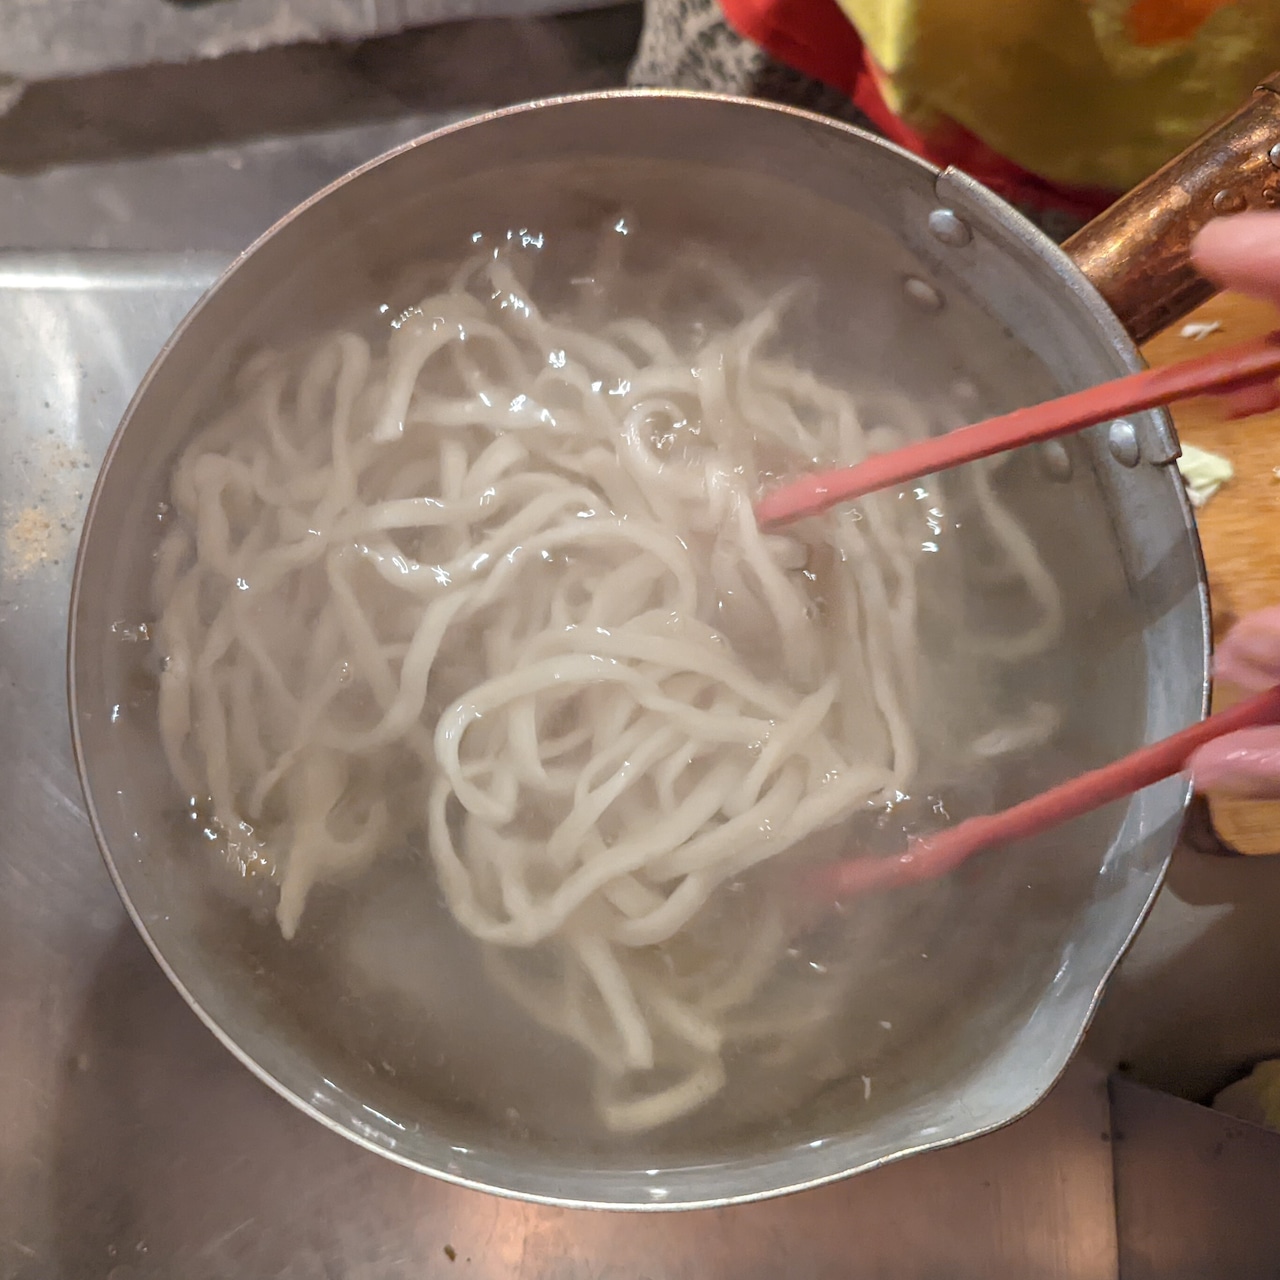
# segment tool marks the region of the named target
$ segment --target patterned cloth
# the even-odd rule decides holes
[[[793,64],[847,90],[872,115],[876,109],[860,96],[872,86],[893,128],[910,129],[932,155],[962,140],[1063,191],[1119,193],[1142,181],[1237,106],[1280,64],[1280,0],[720,0],[732,27]],[[817,72],[772,43],[775,38],[786,38],[801,48],[841,46],[838,57],[827,57]],[[844,80],[856,63],[855,82]]]
[[[643,30],[637,54],[630,71],[629,82],[634,87],[673,87],[755,97],[824,114],[873,131],[872,122],[841,93],[778,62],[765,51],[739,36],[726,22],[715,0],[645,0]]]
[[[786,66],[732,30],[714,0],[646,0],[642,37],[627,80],[634,87],[672,87],[747,96],[805,109],[844,121],[874,133],[878,131],[869,118],[841,93]],[[1059,243],[1083,225],[1083,219],[1061,210],[1039,208],[1019,203],[1015,207]]]

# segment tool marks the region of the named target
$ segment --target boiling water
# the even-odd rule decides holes
[[[590,1103],[590,1061],[574,1044],[541,1028],[487,974],[482,945],[457,925],[429,872],[422,830],[410,831],[361,876],[314,889],[295,939],[283,941],[272,918],[277,891],[257,870],[262,851],[250,842],[230,846],[212,814],[175,796],[174,833],[202,887],[201,943],[238,965],[265,1016],[327,1063],[328,1078],[407,1130],[446,1123],[461,1141],[482,1140],[495,1126],[512,1140],[671,1153],[748,1143],[761,1131],[805,1137],[868,1119],[946,1078],[980,1037],[1043,982],[1086,894],[1115,823],[1104,814],[1035,850],[994,850],[948,881],[816,911],[806,909],[753,1015],[776,1022],[779,1033],[726,1056],[727,1084],[705,1107],[676,1125],[624,1139],[605,1131]],[[591,292],[601,221],[624,239],[630,274],[643,283],[679,246],[700,240],[722,246],[763,292],[803,284],[771,349],[855,395],[865,427],[937,430],[1055,392],[1031,360],[1014,358],[1008,336],[960,297],[950,300],[945,325],[885,301],[898,296],[904,251],[878,230],[812,201],[809,243],[781,247],[761,232],[796,195],[769,184],[701,172],[680,186],[686,199],[672,212],[650,184],[603,164],[590,173],[536,170],[508,175],[510,203],[522,211],[466,219],[460,211],[493,203],[462,186],[416,257],[434,265],[495,244],[531,268],[533,300],[547,312],[577,309]],[[1057,644],[1011,661],[984,640],[1025,630],[1035,604],[994,562],[989,538],[947,481],[923,481],[885,499],[908,508],[919,595],[920,691],[912,721],[921,756],[911,784],[810,843],[803,856],[891,852],[910,834],[998,806],[1127,746],[1098,740],[1092,713],[1097,698],[1134,705],[1140,685],[1137,651],[1076,663],[1091,614],[1123,590],[1099,496],[1085,468],[1072,486],[1049,486],[1034,454],[1017,455],[996,473],[995,491],[1036,535],[1055,576],[1074,603]],[[749,904],[761,895],[797,896],[794,859],[727,882],[705,909],[726,932],[753,928]],[[345,321],[377,346],[409,314],[439,266],[404,270]],[[673,344],[698,343],[727,322],[700,299],[696,284],[662,318]],[[1031,731],[1028,751],[998,752],[1000,734],[1013,742],[1036,706],[1052,711],[1053,737]],[[593,307],[634,315],[636,297],[594,297]],[[721,624],[733,635],[733,599],[721,597]],[[751,659],[764,672],[780,655],[766,646]],[[1085,587],[1073,568],[1091,557],[1097,567]],[[1067,546],[1043,536],[1055,526],[1073,531]],[[824,584],[814,578],[811,607],[821,616]],[[818,1020],[785,1016],[810,1007],[824,1010]],[[990,359],[973,343],[973,333],[989,335]]]

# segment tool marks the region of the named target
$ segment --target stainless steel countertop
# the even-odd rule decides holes
[[[1172,1097],[1115,1079],[1110,1088],[1119,1270],[1125,1280],[1203,1280],[1225,1276],[1235,1280],[1273,1280],[1280,1269],[1280,1219],[1274,1205],[1280,1159],[1280,1135]]]
[[[316,1125],[266,1089],[217,1044],[164,979],[125,916],[93,843],[71,759],[64,690],[64,627],[74,549],[92,479],[127,399],[166,336],[215,273],[221,254],[0,254],[0,752],[0,1222],[0,1275],[4,1280],[322,1278],[384,1280],[465,1275],[546,1280],[789,1277],[1114,1277],[1116,1252],[1106,1097],[1101,1074],[1081,1065],[1031,1117],[992,1137],[786,1201],[728,1211],[668,1216],[576,1213],[503,1201],[441,1184],[391,1165]]]
[[[0,256],[0,426],[6,463],[0,474],[0,722],[6,767],[0,774],[0,1145],[0,1275],[6,1279],[227,1280],[242,1276],[374,1280],[466,1275],[550,1280],[860,1276],[1116,1276],[1106,1093],[1099,1074],[1080,1067],[1042,1108],[1004,1133],[804,1196],[740,1210],[664,1217],[567,1212],[480,1196],[399,1169],[305,1119],[241,1068],[198,1022],[159,972],[121,909],[84,819],[64,715],[63,632],[74,546],[91,480],[127,398],[167,334],[212,276],[219,256],[128,253]]]
[[[93,476],[125,403],[158,347],[225,258],[225,254],[0,254],[0,713],[0,1091],[0,1276],[7,1280],[299,1278],[520,1277],[530,1280],[896,1276],[1112,1278],[1117,1268],[1107,1104],[1101,1073],[1081,1064],[1038,1111],[1000,1134],[801,1197],[738,1210],[662,1218],[565,1212],[492,1199],[415,1176],[353,1146],[295,1112],[236,1063],[201,1026],[152,962],[116,898],[88,828],[70,754],[64,695],[64,624],[76,538]]]
[[[162,77],[147,79],[146,130],[138,132],[136,83],[122,80],[32,94],[0,132],[0,1025],[0,1280],[273,1280],[375,1280],[472,1275],[544,1280],[793,1277],[1116,1277],[1117,1251],[1104,1071],[1123,1059],[1163,1088],[1201,1092],[1256,1055],[1279,1052],[1280,858],[1260,867],[1178,854],[1170,884],[1111,989],[1085,1059],[1041,1108],[1001,1133],[798,1198],[721,1213],[650,1217],[571,1213],[504,1202],[421,1179],[356,1148],[293,1111],[223,1051],[163,978],[125,917],[90,836],[70,756],[64,693],[64,627],[72,557],[88,491],[106,443],[149,360],[218,265],[311,191],[372,155],[460,114],[519,96],[600,84],[600,49],[625,58],[626,33],[609,35],[607,14],[581,28],[576,47],[534,25],[497,39],[478,27],[414,39],[385,53],[372,94],[368,61],[309,52],[271,57],[281,102],[294,103],[303,85],[321,117],[340,98],[350,127],[246,142],[251,124],[232,121],[211,149],[182,148],[182,93]],[[88,153],[66,164],[65,118],[116,121],[78,142]],[[477,40],[494,53],[455,82],[446,73]],[[436,76],[418,114],[395,107],[421,74]],[[208,92],[234,89],[235,77],[210,64]],[[27,175],[17,170],[52,156],[62,167]]]
[[[256,50],[289,43],[360,39],[399,32],[412,26],[474,18],[523,16],[588,7],[611,0],[220,0],[216,3],[167,0],[9,0],[0,7],[0,80],[7,75],[18,81],[82,75],[110,68],[214,58],[233,51]]]

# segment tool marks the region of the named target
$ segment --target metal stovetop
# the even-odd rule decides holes
[[[217,1044],[164,979],[123,912],[93,843],[71,758],[65,710],[63,633],[76,540],[93,477],[128,398],[169,332],[216,274],[222,255],[105,252],[0,254],[0,441],[7,464],[0,473],[0,729],[5,767],[0,773],[0,1260],[0,1276],[57,1280],[106,1275],[115,1280],[227,1280],[249,1277],[415,1280],[435,1276],[727,1280],[784,1276],[992,1276],[1042,1274],[1096,1280],[1116,1275],[1105,1087],[1100,1075],[1082,1066],[1034,1116],[994,1137],[788,1201],[724,1212],[653,1216],[563,1212],[462,1191],[393,1166],[311,1122],[266,1089]]]
[[[0,1280],[268,1280],[401,1280],[467,1276],[485,1280],[758,1280],[788,1277],[1108,1280],[1207,1273],[1194,1269],[1219,1257],[1231,1207],[1250,1206],[1242,1231],[1227,1232],[1248,1264],[1280,1255],[1275,1219],[1255,1203],[1280,1166],[1280,1139],[1267,1135],[1244,1167],[1223,1158],[1223,1120],[1203,1110],[1142,1093],[1127,1093],[1119,1110],[1127,1144],[1114,1159],[1105,1073],[1082,1060],[1033,1114],[993,1136],[782,1201],[721,1211],[658,1216],[571,1212],[501,1200],[417,1176],[347,1142],[292,1109],[222,1050],[160,973],[123,911],[92,840],[75,775],[65,714],[64,629],[75,544],[94,474],[129,396],[170,331],[224,264],[222,253],[0,253],[0,695],[0,1134]],[[1115,1170],[1128,1174],[1118,1217]],[[1201,1222],[1190,1241],[1180,1224],[1198,1213]],[[1137,1253],[1121,1271],[1129,1236]]]

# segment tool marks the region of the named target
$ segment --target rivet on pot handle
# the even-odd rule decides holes
[[[1251,209],[1280,208],[1280,76],[1279,72],[1261,84],[1250,101],[1068,240],[1063,248],[1090,279],[1137,342],[1144,342],[1179,320],[1218,291],[1216,287],[1196,272],[1190,261],[1190,245],[1197,231],[1212,218]]]

